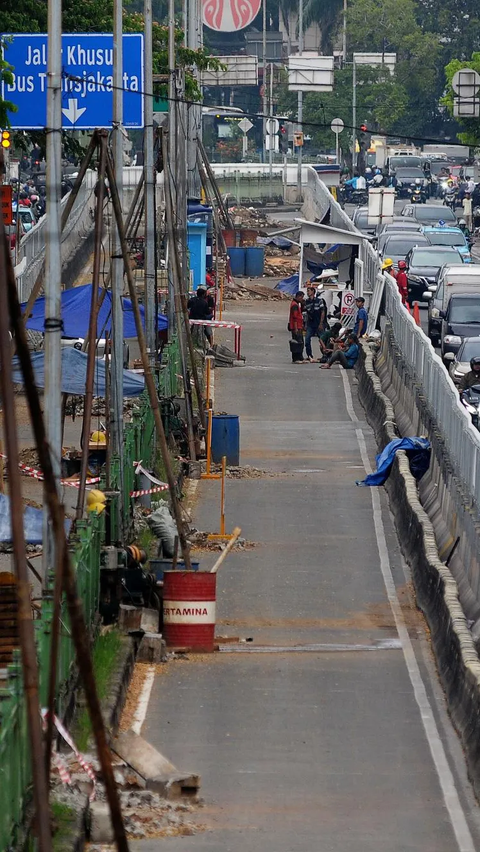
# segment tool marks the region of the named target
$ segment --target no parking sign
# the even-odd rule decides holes
[[[342,292],[341,309],[341,317],[354,316],[355,312],[356,312],[355,297],[352,291],[346,290]]]

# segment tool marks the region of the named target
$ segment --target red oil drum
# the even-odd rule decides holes
[[[200,651],[209,652],[214,650],[216,591],[216,573],[174,570],[164,572],[163,603],[163,636],[168,647],[180,647]]]

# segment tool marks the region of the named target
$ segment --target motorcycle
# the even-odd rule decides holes
[[[444,204],[448,207],[455,213],[457,197],[457,193],[456,189],[450,189],[445,192],[444,199]]]
[[[411,203],[426,203],[426,193],[422,187],[416,187],[412,190],[411,199]]]
[[[480,431],[480,385],[475,385],[469,388],[468,388],[461,393],[460,399],[466,410],[470,414],[473,426]]]
[[[354,204],[362,206],[368,204],[368,194],[366,190],[360,189],[356,189],[351,192],[348,201]]]

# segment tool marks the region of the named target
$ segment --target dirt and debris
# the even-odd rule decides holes
[[[248,479],[271,478],[278,478],[287,475],[287,476],[291,475],[284,471],[272,471],[261,469],[248,465],[242,466],[226,466],[226,477],[232,479]],[[222,469],[221,464],[214,464],[210,467],[213,473],[220,473]],[[223,412],[222,413],[227,414],[227,412]]]
[[[153,791],[143,789],[138,782],[136,774],[121,761],[114,758],[114,774],[118,786],[121,806],[128,838],[132,840],[137,839],[161,837],[189,836],[206,829],[194,817],[203,804],[202,799],[197,796],[168,801]],[[52,798],[57,802],[81,811],[91,790],[91,782],[73,754],[69,756],[62,755],[62,759],[66,765],[72,782],[68,787],[62,783],[58,775],[53,776]],[[83,756],[93,769],[96,777],[95,802],[103,803],[107,801],[105,788],[100,778],[100,768],[97,758],[91,755]],[[90,852],[97,852],[116,849],[113,844],[86,844]]]
[[[201,531],[192,528],[189,534],[188,539],[191,545],[192,552],[210,552],[221,551],[225,549],[227,542],[216,540],[208,540],[209,532]],[[254,549],[258,544],[239,537],[231,550],[238,551],[244,551]]]
[[[252,207],[237,206],[229,209],[229,213],[235,228],[248,228],[260,230],[272,229],[272,222],[263,211]]]
[[[243,279],[240,283],[237,281],[235,286],[226,285],[224,289],[224,300],[262,300],[266,301],[273,300],[277,301],[281,300],[290,299],[291,297],[281,291],[275,290],[270,287],[257,284],[247,283]],[[283,277],[283,272],[281,272],[279,277]]]

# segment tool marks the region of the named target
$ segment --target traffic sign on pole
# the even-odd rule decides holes
[[[254,125],[253,124],[248,118],[244,118],[238,122],[238,127],[242,130],[246,135]]]
[[[113,34],[69,34],[62,36],[62,125],[64,129],[85,130],[96,128],[111,128],[113,119]],[[2,82],[2,97],[12,102],[18,107],[18,111],[10,114],[12,128],[25,130],[45,128],[47,124],[46,111],[47,83],[47,34],[15,34],[3,36],[3,57],[13,68],[11,83]],[[124,127],[143,127],[143,34],[124,34],[123,39],[123,49]]]
[[[343,120],[339,118],[336,118],[332,120],[331,125],[331,130],[337,135],[342,132],[344,128],[344,124]]]
[[[266,133],[273,136],[278,133],[279,127],[279,123],[278,119],[274,118],[266,118]]]

